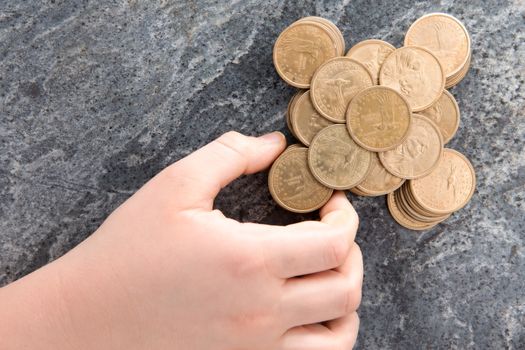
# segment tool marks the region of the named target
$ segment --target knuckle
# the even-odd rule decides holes
[[[352,248],[352,254],[353,254],[357,255],[358,259],[361,263],[362,266],[363,262],[363,258],[362,251],[358,243],[356,242],[354,242]]]
[[[354,226],[356,230],[359,226],[360,224],[360,219],[358,214],[356,210],[354,209],[351,210],[352,214],[352,218],[355,226]]]
[[[184,174],[185,171],[182,166],[181,168],[181,164],[180,160],[178,161],[173,163],[165,168],[160,172],[160,177],[165,177],[173,181],[173,179],[180,179]]]
[[[248,137],[239,133],[235,131],[229,131],[218,138],[214,142],[223,148],[218,152],[217,157],[233,157],[238,159],[242,162],[246,163],[247,159],[251,153],[251,144]]]
[[[333,239],[328,240],[327,247],[325,251],[325,260],[327,265],[332,266],[341,266],[345,261],[347,257],[348,251],[348,243],[345,237],[340,235],[336,235]]]
[[[260,309],[255,309],[247,311],[241,312],[231,315],[227,321],[228,328],[240,337],[247,337],[251,339],[266,335],[273,329],[276,323],[276,317],[271,311]]]
[[[335,346],[335,350],[350,350],[353,348],[353,344],[351,344],[351,341],[347,339],[344,339],[344,337],[340,337],[336,342]]]
[[[243,279],[254,278],[261,275],[266,269],[266,262],[261,250],[253,243],[249,243],[241,250],[237,250],[230,254],[229,259],[229,269],[232,275],[236,279]]]
[[[217,140],[219,142],[226,146],[231,147],[232,147],[232,145],[238,144],[244,141],[246,137],[240,133],[235,131],[228,131],[220,136]]]
[[[343,309],[345,314],[349,314],[357,310],[361,302],[362,292],[360,284],[356,283],[347,283],[345,293],[344,291]]]

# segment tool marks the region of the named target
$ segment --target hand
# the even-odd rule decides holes
[[[223,187],[242,174],[250,174],[268,167],[286,145],[281,133],[273,133],[257,138],[230,132],[162,171],[115,211],[92,236],[60,259],[0,291],[0,322],[1,339],[10,339],[14,348],[32,347],[31,341],[38,340],[36,348],[115,349],[169,349],[214,350],[247,349],[251,350],[350,349],[356,339],[359,321],[355,311],[360,303],[363,270],[361,253],[354,239],[358,224],[357,215],[343,193],[337,192],[320,212],[321,220],[303,222],[286,226],[276,226],[237,222],[212,209],[214,198]],[[7,318],[21,321],[6,323]],[[45,312],[34,312],[44,307]]]

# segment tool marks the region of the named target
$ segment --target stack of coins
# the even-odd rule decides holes
[[[277,72],[284,81],[295,87],[303,89],[308,89],[313,75],[317,68],[327,60],[344,54],[345,48],[345,41],[339,29],[330,21],[320,17],[306,17],[295,22],[283,31],[278,37],[273,50],[273,60]]]
[[[442,64],[446,75],[446,82],[445,87],[450,88],[459,83],[466,75],[470,66],[471,58],[471,41],[468,32],[463,24],[453,16],[441,13],[434,13],[422,17],[413,23],[408,30],[405,37],[404,46],[411,46],[413,45],[418,46],[425,47],[436,55]]]
[[[387,195],[387,204],[394,219],[403,226],[416,230],[428,229],[443,221],[469,201],[475,189],[475,175],[472,166],[464,156],[444,146],[455,134],[459,126],[460,114],[456,100],[445,88],[457,84],[467,73],[470,63],[470,39],[464,26],[454,17],[443,14],[430,14],[419,19],[410,27],[405,40],[405,46],[397,49],[389,43],[375,39],[358,42],[343,57],[345,44],[340,31],[328,20],[317,17],[307,17],[292,24],[278,37],[274,49],[274,62],[277,72],[286,82],[301,89],[291,98],[286,116],[288,128],[302,145],[292,144],[273,164],[269,174],[269,189],[274,200],[287,210],[302,213],[316,210],[326,203],[334,190],[349,190],[354,194],[364,196]]]
[[[393,217],[404,226],[416,230],[423,230],[428,229],[445,220],[454,212],[466,205],[473,195],[476,183],[474,169],[468,160],[460,153],[451,149],[445,149],[442,158],[437,169],[428,176],[416,180],[408,181],[399,189],[387,196],[388,207]]]

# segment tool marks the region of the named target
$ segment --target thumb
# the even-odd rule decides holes
[[[345,232],[349,243],[353,242],[359,225],[359,218],[357,213],[343,191],[336,191],[328,202],[321,208],[320,213],[321,221],[341,230],[343,232]],[[350,248],[350,243],[348,248]]]
[[[165,169],[169,184],[165,184],[176,191],[178,204],[186,208],[195,208],[212,209],[214,199],[221,189],[243,174],[251,174],[267,168],[283,150],[286,144],[284,135],[278,131],[258,137],[246,136],[232,130],[224,134],[215,140]]]

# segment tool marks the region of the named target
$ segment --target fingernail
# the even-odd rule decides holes
[[[260,139],[267,143],[274,144],[281,144],[285,138],[285,137],[282,133],[278,131],[276,131],[260,136],[259,139]]]

